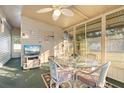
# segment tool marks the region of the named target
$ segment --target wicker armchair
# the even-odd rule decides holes
[[[54,59],[49,59],[50,69],[51,80],[50,83],[50,87],[52,87],[52,84],[55,83],[56,88],[60,88],[59,87],[62,83],[67,82],[69,83],[70,87],[72,87],[71,83],[69,81],[73,79],[73,71],[67,68],[64,68],[56,62],[55,61]]]
[[[110,62],[103,64],[103,65],[98,67],[94,70],[90,72],[85,72],[81,70],[77,71],[76,74],[76,82],[78,79],[81,83],[82,81],[82,84],[85,84],[89,86],[87,87],[100,87],[100,88],[104,87],[106,79],[106,77],[109,67],[111,63],[112,62]]]

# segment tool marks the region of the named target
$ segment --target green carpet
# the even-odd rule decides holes
[[[20,58],[14,58],[16,59],[12,59],[7,62],[4,67],[0,68],[0,87],[3,88],[44,88],[46,87],[41,77],[41,74],[43,74],[47,72],[49,72],[49,68],[48,64],[42,64],[44,65],[40,68],[37,68],[29,70],[22,70],[21,65],[20,67],[21,63]]]
[[[41,77],[41,73],[42,74],[49,72],[49,67],[48,63],[44,64],[43,64],[41,68],[37,68],[29,70],[22,70],[21,66],[21,62],[20,58],[15,58],[10,60],[9,60],[5,66],[1,68],[0,69],[0,88],[46,88],[46,87]],[[107,81],[113,84],[123,88],[124,87],[124,83],[119,82],[114,80],[107,77]]]

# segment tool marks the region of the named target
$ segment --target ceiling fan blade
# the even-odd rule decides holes
[[[60,5],[60,8],[67,8],[73,5]]]
[[[45,13],[49,12],[53,10],[53,8],[44,8],[42,9],[37,10],[39,11],[35,11],[38,13]]]
[[[52,17],[54,21],[57,21],[58,20],[60,16],[56,16],[53,12]]]
[[[67,9],[61,9],[61,13],[64,15],[69,16],[74,16],[74,14],[71,10]]]

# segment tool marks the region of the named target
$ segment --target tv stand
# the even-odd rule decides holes
[[[29,69],[34,68],[41,67],[41,62],[39,56],[40,55],[25,55],[24,58],[25,58],[25,62],[23,64],[23,69]]]

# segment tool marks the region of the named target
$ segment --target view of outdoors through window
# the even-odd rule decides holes
[[[12,38],[14,39],[14,44],[13,49],[14,47],[14,52],[20,52],[21,50],[21,46],[20,37],[16,37]]]

